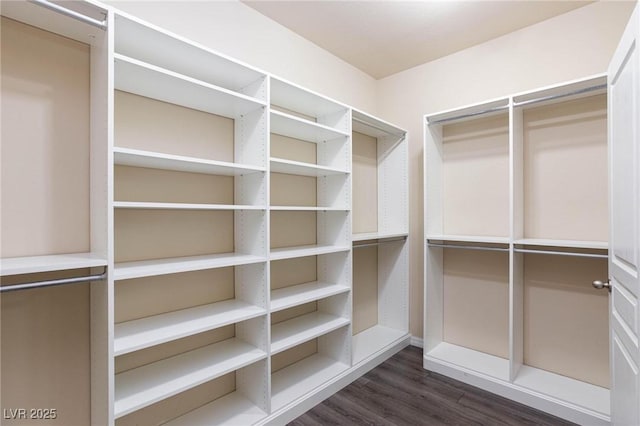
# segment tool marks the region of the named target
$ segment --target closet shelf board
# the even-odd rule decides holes
[[[278,311],[313,301],[339,294],[344,293],[349,291],[349,287],[342,284],[338,284],[316,281],[290,286],[271,291],[271,312]]]
[[[426,239],[429,241],[440,241],[463,242],[476,243],[499,244],[509,244],[510,240],[509,237],[493,236],[470,236],[462,235],[440,234],[434,234],[432,235],[427,235]]]
[[[295,161],[271,157],[270,160],[270,168],[271,172],[314,177],[345,174],[345,175],[350,173],[347,171],[314,164]]]
[[[352,131],[360,133],[376,138],[394,135],[400,138],[404,137],[406,135],[406,131],[395,126],[387,122],[360,111],[353,109],[352,112],[353,121],[352,126]]]
[[[327,211],[348,212],[349,210],[348,208],[332,207],[305,206],[304,206],[271,206],[269,210],[276,211],[313,211],[320,212]]]
[[[596,412],[606,416],[610,416],[610,390],[605,388],[529,366],[523,365],[519,370],[514,383],[526,388],[579,406]]]
[[[542,246],[557,247],[570,248],[591,249],[608,250],[608,242],[604,241],[559,240],[555,239],[531,239],[527,238],[525,239],[520,239],[514,240],[514,244],[533,246]]]
[[[349,366],[336,360],[318,353],[304,359],[276,372],[272,376],[272,408],[274,411],[279,409],[294,401],[298,398],[324,384],[332,378],[347,370]]]
[[[317,94],[305,89],[273,77],[271,79],[271,104],[285,108],[308,116],[321,117],[342,112],[346,114],[348,107],[338,103],[322,95]]]
[[[117,374],[115,378],[115,417],[118,418],[211,380],[260,360],[266,358],[266,353],[236,338],[227,340],[207,346]]]
[[[216,175],[235,176],[252,173],[265,172],[266,168],[240,164],[176,155],[119,147],[114,147],[114,162],[118,165],[147,168],[195,173]]]
[[[353,336],[352,344],[353,358],[354,365],[364,360],[370,356],[382,350],[386,347],[397,342],[399,340],[409,337],[408,331],[395,329],[381,325],[375,325]]]
[[[220,254],[182,257],[125,262],[115,264],[114,279],[120,280],[185,272],[242,265],[267,261],[264,257],[253,255],[237,253],[224,253]]]
[[[306,245],[304,246],[300,246],[271,249],[270,256],[271,260],[277,260],[318,255],[340,252],[351,250],[349,246],[341,245]]]
[[[369,232],[371,233],[357,233],[352,235],[352,241],[356,242],[360,241],[375,240],[382,240],[386,239],[407,237],[409,233],[405,232],[391,233]]]
[[[345,326],[350,323],[349,319],[319,312],[313,312],[281,322],[272,326],[271,339],[271,353],[275,354]]]
[[[231,393],[203,406],[198,408],[164,424],[164,426],[195,426],[223,424],[238,425],[253,425],[267,416],[267,414],[252,402],[237,391]]]
[[[505,381],[509,381],[509,360],[471,349],[445,342],[442,342],[432,350],[426,354],[426,356],[454,366],[464,368],[484,375],[493,377]]]
[[[0,259],[0,276],[4,276],[45,272],[106,266],[108,261],[93,253],[71,253],[66,254],[18,257]]]
[[[114,204],[114,208],[121,209],[134,209],[165,210],[266,210],[266,206],[244,205],[205,204],[183,203],[146,202],[138,202],[116,201]]]
[[[206,112],[231,118],[238,118],[254,110],[266,107],[264,103],[243,95],[149,64],[115,53],[115,88],[130,93]]]
[[[340,138],[348,138],[348,134],[324,125],[300,118],[272,109],[270,114],[271,120],[271,132],[277,134],[288,137],[314,143],[319,143],[330,140]]]
[[[141,55],[149,62],[193,76],[203,75],[207,80],[238,91],[266,76],[262,73],[197,43],[148,23],[144,23],[132,16],[118,11],[115,16],[115,28],[114,35],[116,52],[134,57]]]
[[[233,299],[152,316],[116,324],[115,326],[114,355],[117,356],[163,343],[257,317],[266,313],[265,309],[249,304],[241,300]]]

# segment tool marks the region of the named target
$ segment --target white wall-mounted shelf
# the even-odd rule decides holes
[[[272,408],[274,411],[283,408],[288,404],[295,403],[297,399],[317,388],[332,378],[347,370],[350,366],[327,356],[320,354],[316,354],[283,369],[278,371],[272,375]]]
[[[350,291],[349,285],[338,284],[315,281],[300,284],[271,291],[271,312],[275,312],[295,306]]]
[[[144,202],[135,202],[117,201],[113,203],[115,209],[129,209],[152,210],[262,210],[266,210],[266,206],[242,205],[212,204],[177,203]]]
[[[265,104],[252,98],[232,92],[228,90],[128,57],[116,53],[115,58],[115,89],[202,111],[231,118],[236,118],[260,108],[266,108]]]
[[[460,346],[451,344],[446,342],[442,342],[433,349],[425,354],[425,357],[431,358],[466,369],[471,370],[477,373],[502,380],[509,380],[509,360]]]
[[[271,157],[270,162],[270,168],[271,172],[315,177],[345,174],[350,173],[344,170],[307,163]]]
[[[350,208],[328,207],[306,206],[270,206],[270,210],[275,211],[302,211],[333,212],[348,212]]]
[[[180,36],[126,14],[119,12],[115,15],[115,28],[114,35],[116,52],[130,57],[139,58],[144,61],[212,84],[243,93],[266,78],[265,74],[237,61]],[[255,89],[257,96],[263,91]],[[266,98],[263,93],[262,99]]]
[[[114,164],[119,165],[177,171],[217,175],[235,176],[266,171],[265,168],[226,162],[210,160],[206,160],[198,158],[176,155],[119,147],[114,147]]]
[[[372,240],[379,240],[394,239],[399,238],[408,237],[408,233],[404,232],[394,233],[364,232],[366,233],[357,233],[352,235],[352,241],[355,242],[365,241]]]
[[[128,414],[220,376],[265,358],[267,353],[236,338],[214,344],[117,374],[115,378],[115,404],[114,413],[116,418],[121,417]]]
[[[116,324],[114,331],[114,355],[117,356],[209,330],[257,317],[266,313],[265,309],[250,304],[241,300],[232,299],[220,302],[189,308]]]
[[[247,398],[237,391],[227,395],[164,424],[166,426],[196,426],[220,424],[239,425],[252,425],[257,423],[267,417],[267,413],[258,407]]]
[[[388,327],[381,325],[375,325],[353,336],[352,346],[353,356],[353,361],[354,365],[364,361],[369,357],[381,351],[388,346],[395,344],[400,340],[408,338],[409,334],[407,331]]]
[[[346,326],[350,323],[349,319],[319,312],[314,312],[279,323],[272,326],[271,353],[276,354],[290,348],[340,328]]]
[[[492,236],[459,235],[443,235],[431,234],[426,236],[427,241],[438,241],[449,242],[481,244],[509,244],[510,240],[508,237]]]
[[[107,266],[107,260],[94,253],[73,253],[66,254],[4,258],[0,259],[0,276],[4,276],[45,272],[75,269]]]
[[[291,247],[272,249],[270,252],[270,259],[275,260],[288,259],[293,258],[311,256],[348,251],[352,248],[348,246],[336,245],[308,245],[304,246]]]
[[[604,241],[586,241],[566,240],[544,239],[536,239],[526,238],[524,239],[518,239],[514,240],[514,244],[526,246],[544,246],[553,247],[572,248],[583,249],[608,250],[608,242]]]
[[[591,410],[605,416],[610,416],[610,390],[605,388],[557,374],[525,365],[523,365],[519,370],[514,382],[516,384],[526,388],[576,405],[584,409]]]
[[[224,253],[211,255],[193,256],[128,262],[124,262],[115,264],[114,275],[114,280],[120,280],[183,272],[242,265],[263,262],[267,259],[260,256],[237,253]]]
[[[338,131],[331,127],[305,120],[279,111],[271,110],[271,132],[280,135],[309,142],[320,143],[329,140],[340,138],[346,138],[349,136],[346,132]]]

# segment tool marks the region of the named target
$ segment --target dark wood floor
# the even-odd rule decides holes
[[[358,425],[509,425],[525,425],[573,425],[568,422],[433,372],[422,369],[422,350],[414,347],[408,347],[327,399],[289,424],[293,426]]]

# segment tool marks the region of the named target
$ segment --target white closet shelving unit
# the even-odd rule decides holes
[[[0,274],[3,287],[15,284],[32,284],[109,274],[108,182],[110,178],[108,164],[109,111],[107,102],[110,80],[107,64],[108,40],[106,9],[91,1],[81,6],[88,20],[80,21],[26,1],[1,4],[2,25],[2,216]],[[90,395],[95,384],[106,374],[100,361],[108,356],[106,305],[107,280],[80,284],[33,288],[2,294],[2,358],[1,387],[13,391],[3,393],[3,407],[43,407],[43,400],[70,424],[85,424],[91,420]],[[42,354],[37,363],[26,362],[29,354]],[[91,311],[88,307],[88,298],[99,303]],[[96,395],[106,395],[106,388],[101,392],[96,388]]]
[[[120,11],[91,2],[44,5],[22,1],[1,4],[4,16],[88,44],[86,69],[90,87],[89,139],[84,147],[89,159],[86,172],[70,178],[86,185],[90,197],[85,204],[89,244],[81,250],[33,250],[9,256],[3,241],[3,286],[34,273],[66,274],[66,270],[107,271],[105,282],[93,283],[85,304],[91,339],[83,344],[90,366],[55,359],[55,367],[86,382],[74,400],[86,403],[73,411],[61,402],[59,420],[66,424],[130,425],[285,424],[409,344],[407,301],[406,137],[403,130],[345,105],[241,63]],[[353,337],[352,241],[387,241],[376,260],[378,293],[388,301],[374,327]],[[352,127],[375,140],[378,199],[376,228],[370,233],[352,234]],[[54,223],[53,228],[71,237],[78,233]]]
[[[425,344],[424,367],[472,384],[581,424],[608,424],[609,418],[608,302],[606,292],[593,289],[590,282],[606,276],[608,227],[606,76],[600,75],[467,107],[425,116]]]
[[[351,221],[350,108],[290,83],[271,77],[270,145],[271,303],[272,409],[278,411],[337,376],[350,368],[351,343],[349,337],[350,323],[351,280],[350,229]]]
[[[114,53],[114,266],[115,317],[114,334],[114,416],[117,424],[173,421],[180,425],[225,406],[219,418],[241,422],[263,416],[269,411],[267,285],[267,76],[262,73],[123,14],[115,14]],[[201,407],[184,404],[182,413],[175,406],[176,398],[199,398]],[[176,291],[196,294],[171,300]],[[153,285],[159,294],[148,300]]]
[[[353,348],[353,360],[354,366],[409,338],[408,327],[408,143],[406,131],[360,111],[352,110],[352,136],[353,140],[352,159],[354,194],[353,219],[354,279],[353,312],[354,323]]]

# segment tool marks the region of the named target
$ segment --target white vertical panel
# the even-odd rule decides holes
[[[378,316],[380,324],[392,328],[408,332],[408,240],[399,241],[383,243],[378,246]]]

